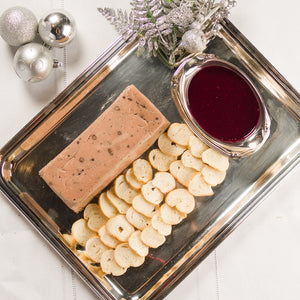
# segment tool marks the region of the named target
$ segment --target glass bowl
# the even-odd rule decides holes
[[[226,155],[233,158],[240,158],[251,154],[260,149],[270,135],[270,127],[271,123],[269,115],[263,100],[258,90],[244,72],[234,65],[211,54],[197,54],[184,60],[175,72],[171,82],[171,90],[174,101],[181,116],[187,124],[197,136],[207,144]],[[233,141],[221,139],[212,135],[199,124],[191,111],[188,92],[192,80],[198,72],[209,66],[221,67],[234,72],[245,81],[255,97],[258,103],[259,113],[258,119],[255,127],[244,137]]]

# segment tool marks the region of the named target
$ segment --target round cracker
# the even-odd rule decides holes
[[[151,218],[153,215],[155,211],[155,205],[151,203],[148,201],[146,201],[142,195],[138,195],[133,199],[132,206],[132,207],[138,212],[142,214],[147,217]]]
[[[179,211],[175,208],[171,207],[165,203],[160,207],[160,214],[162,218],[163,222],[167,223],[165,224],[175,225],[179,224],[186,216],[187,215]]]
[[[110,234],[117,239],[122,242],[126,242],[131,234],[135,231],[134,227],[129,223],[124,215],[118,215],[108,220],[106,224],[106,228],[109,234]]]
[[[137,230],[129,237],[128,242],[128,243],[131,249],[135,251],[138,255],[143,256],[147,256],[149,252],[149,247],[145,245],[142,241],[141,236],[141,231],[139,230]]]
[[[102,255],[104,252],[105,251],[109,249],[107,246],[105,246],[98,236],[93,236],[95,237],[91,237],[86,243],[85,250],[86,257],[87,256],[94,261],[99,263]]]
[[[74,222],[71,229],[72,235],[76,241],[78,243],[83,246],[85,246],[86,243],[89,238],[95,235],[95,232],[90,229],[87,225],[87,221],[84,219],[82,218]]]
[[[149,156],[149,160],[153,168],[157,169],[159,171],[168,171],[171,163],[177,160],[177,157],[165,154],[161,151],[158,149],[154,149],[150,151]]]
[[[202,153],[206,150],[210,148],[196,136],[190,136],[188,143],[188,147],[194,157],[200,158],[202,157]]]
[[[111,189],[107,191],[107,197],[113,205],[118,211],[118,212],[122,214],[126,214],[127,210],[131,207],[130,206],[127,202],[115,195],[113,188],[111,188]]]
[[[132,169],[133,169],[133,173],[137,180],[143,183],[146,183],[152,179],[152,168],[150,164],[147,160],[143,159],[137,159],[137,160],[133,162]]]
[[[106,192],[104,192],[100,194],[99,199],[99,206],[103,214],[108,218],[109,218],[116,216],[118,214],[118,210],[116,208],[111,202],[108,198]]]
[[[201,171],[204,166],[205,165],[201,159],[193,156],[190,150],[186,150],[182,155],[181,158],[182,164],[186,167],[188,167],[196,170],[197,171]]]
[[[85,207],[83,215],[85,217],[83,218],[87,220],[87,226],[92,230],[96,232],[100,229],[99,228],[105,224],[107,220],[107,217],[102,213],[98,204],[94,203],[90,203]]]
[[[137,190],[139,190],[141,188],[142,184],[142,182],[138,181],[136,177],[134,175],[133,170],[134,169],[130,168],[126,171],[125,176],[125,178],[127,182],[128,182],[131,187]]]
[[[204,180],[201,173],[198,173],[194,175],[189,184],[188,189],[191,194],[195,196],[208,196],[213,195],[213,191],[211,187],[211,185],[207,184]]]
[[[143,196],[145,199],[146,200],[152,204],[157,205],[159,205],[163,200],[164,196],[162,192],[156,187],[154,186],[152,181],[147,182],[149,183],[143,185],[141,189],[141,192]]]
[[[164,153],[168,155],[175,156],[179,156],[183,153],[186,148],[186,147],[179,145],[174,142],[168,137],[167,133],[163,133],[158,139],[158,146],[160,150]]]
[[[141,239],[143,243],[149,247],[153,248],[157,248],[162,245],[165,241],[165,236],[160,233],[150,225],[143,230],[141,234]]]
[[[117,263],[115,259],[114,250],[110,249],[105,251],[104,252],[101,257],[100,264],[102,269],[104,273],[109,274],[111,274],[115,276],[119,276],[123,275],[126,271],[127,269],[122,267],[119,265]]]
[[[91,203],[87,205],[84,210],[83,215],[84,219],[88,220],[91,217],[95,214],[98,214],[99,213],[99,209],[100,209],[98,205],[95,203]]]
[[[141,256],[136,253],[135,251],[130,248],[128,243],[122,243],[116,247],[114,254],[117,264],[124,268],[135,267],[141,266],[143,264],[145,260],[145,256]]]
[[[193,176],[198,172],[191,168],[189,168],[184,166],[181,160],[178,160],[171,163],[170,168],[170,172],[176,179],[179,182],[183,185],[187,187],[189,184]]]
[[[189,137],[194,135],[193,133],[186,124],[176,123],[172,123],[174,124],[171,124],[167,132],[167,134],[170,139],[171,140],[179,145],[184,146],[188,146]]]
[[[226,171],[220,171],[207,165],[201,171],[204,180],[206,180],[204,181],[212,186],[215,186],[223,182],[226,176]]]
[[[161,192],[165,194],[169,192],[175,188],[176,186],[176,182],[173,176],[173,175],[168,172],[157,172],[152,180],[153,186],[157,187]]]
[[[202,153],[202,158],[203,162],[220,171],[225,171],[228,169],[229,165],[229,158],[213,149],[210,148]]]
[[[149,218],[140,213],[139,213],[132,207],[130,207],[127,212],[126,214],[126,218],[130,224],[137,228],[137,229],[142,230],[146,227],[151,224],[151,218]]]
[[[153,216],[151,220],[152,227],[155,229],[160,233],[165,236],[167,236],[171,234],[172,229],[172,225],[165,223],[162,218],[159,211],[157,211]]]
[[[114,191],[116,196],[125,201],[129,204],[131,204],[133,199],[137,194],[137,191],[131,187],[129,183],[126,180],[124,175],[122,174],[117,177],[114,184]]]
[[[185,189],[174,189],[166,195],[165,202],[171,207],[176,207],[177,210],[183,213],[189,214],[195,207],[195,200],[193,195]]]
[[[109,233],[106,228],[106,225],[104,225],[99,229],[98,234],[99,236],[101,241],[102,241],[104,245],[110,248],[116,248],[116,247],[120,242],[119,240],[114,237],[110,234]]]

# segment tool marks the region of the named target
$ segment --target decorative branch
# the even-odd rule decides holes
[[[125,11],[108,8],[98,8],[99,12],[115,27],[118,32],[127,41],[132,41],[139,37],[138,46],[138,53],[142,53],[146,49],[150,55],[161,56],[170,66],[174,66],[179,59],[187,52],[191,53],[203,51],[206,45],[208,39],[215,35],[218,31],[220,26],[219,24],[221,19],[228,17],[230,9],[235,6],[236,0],[221,0],[217,1],[213,0],[132,0],[131,4],[132,9],[129,14]],[[208,19],[211,25],[209,32],[203,33]]]

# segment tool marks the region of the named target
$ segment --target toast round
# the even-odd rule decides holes
[[[171,140],[168,136],[167,133],[163,133],[158,139],[158,146],[160,150],[164,153],[168,155],[175,156],[179,156],[183,153],[186,148],[186,147],[179,145]]]
[[[110,234],[114,237],[120,241],[125,242],[127,241],[129,237],[134,231],[135,230],[133,226],[129,223],[124,215],[118,215],[108,220],[106,224],[106,228],[109,234]]]
[[[142,241],[141,236],[141,231],[137,230],[133,233],[132,233],[128,240],[128,243],[131,249],[135,251],[138,255],[143,256],[149,255],[148,254],[149,250],[149,247],[145,245]]]
[[[173,176],[173,175],[168,172],[157,172],[154,177],[152,181],[153,186],[157,187],[161,192],[165,194],[169,192],[175,188],[176,186],[176,182]]]
[[[86,242],[85,253],[89,258],[96,262],[100,263],[101,257],[104,252],[105,251],[109,249],[107,246],[105,246],[98,236],[93,236],[95,237],[92,237]]]
[[[115,259],[115,250],[110,249],[105,251],[104,252],[101,257],[100,264],[102,269],[105,274],[111,274],[115,276],[120,276],[124,274],[126,272],[127,268],[124,268],[122,267],[118,264],[117,263]]]
[[[122,243],[116,247],[114,255],[115,255],[115,259],[118,265],[119,265],[124,268],[135,267],[141,266],[144,262],[145,260],[145,256],[141,256],[139,255],[133,250],[129,247],[128,243]]]
[[[157,248],[162,245],[165,241],[165,236],[160,233],[150,225],[143,230],[141,234],[141,239],[143,243],[149,247],[153,248]]]
[[[157,169],[159,171],[168,171],[171,163],[177,160],[177,157],[165,154],[158,149],[154,149],[150,151],[149,156],[149,160],[153,168]]]
[[[168,137],[175,143],[182,146],[188,146],[188,143],[190,136],[194,136],[193,132],[192,132],[186,124],[178,123],[172,123],[169,128],[167,132]]]

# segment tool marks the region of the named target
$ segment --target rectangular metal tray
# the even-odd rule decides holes
[[[270,114],[272,123],[270,137],[261,150],[245,159],[231,160],[230,167],[225,181],[215,189],[215,194],[208,198],[197,199],[196,209],[180,224],[173,227],[172,233],[163,245],[157,249],[151,249],[149,256],[141,267],[130,269],[121,277],[106,276],[101,279],[91,272],[68,247],[61,234],[69,232],[73,222],[82,216],[71,211],[47,186],[37,173],[44,165],[61,151],[99,116],[114,100],[126,86],[133,84],[149,98],[171,122],[182,121],[171,98],[170,83],[174,71],[164,66],[159,59],[151,57],[136,57],[136,43],[128,45],[119,39],[66,89],[34,118],[31,122],[0,150],[1,166],[0,182],[2,191],[15,206],[47,240],[76,272],[82,277],[98,296],[107,299],[138,298],[162,298],[190,272],[260,203],[267,194],[300,160],[300,96],[271,65],[228,20],[224,20],[219,36],[209,43],[207,51],[238,66],[250,77],[261,93]]]

